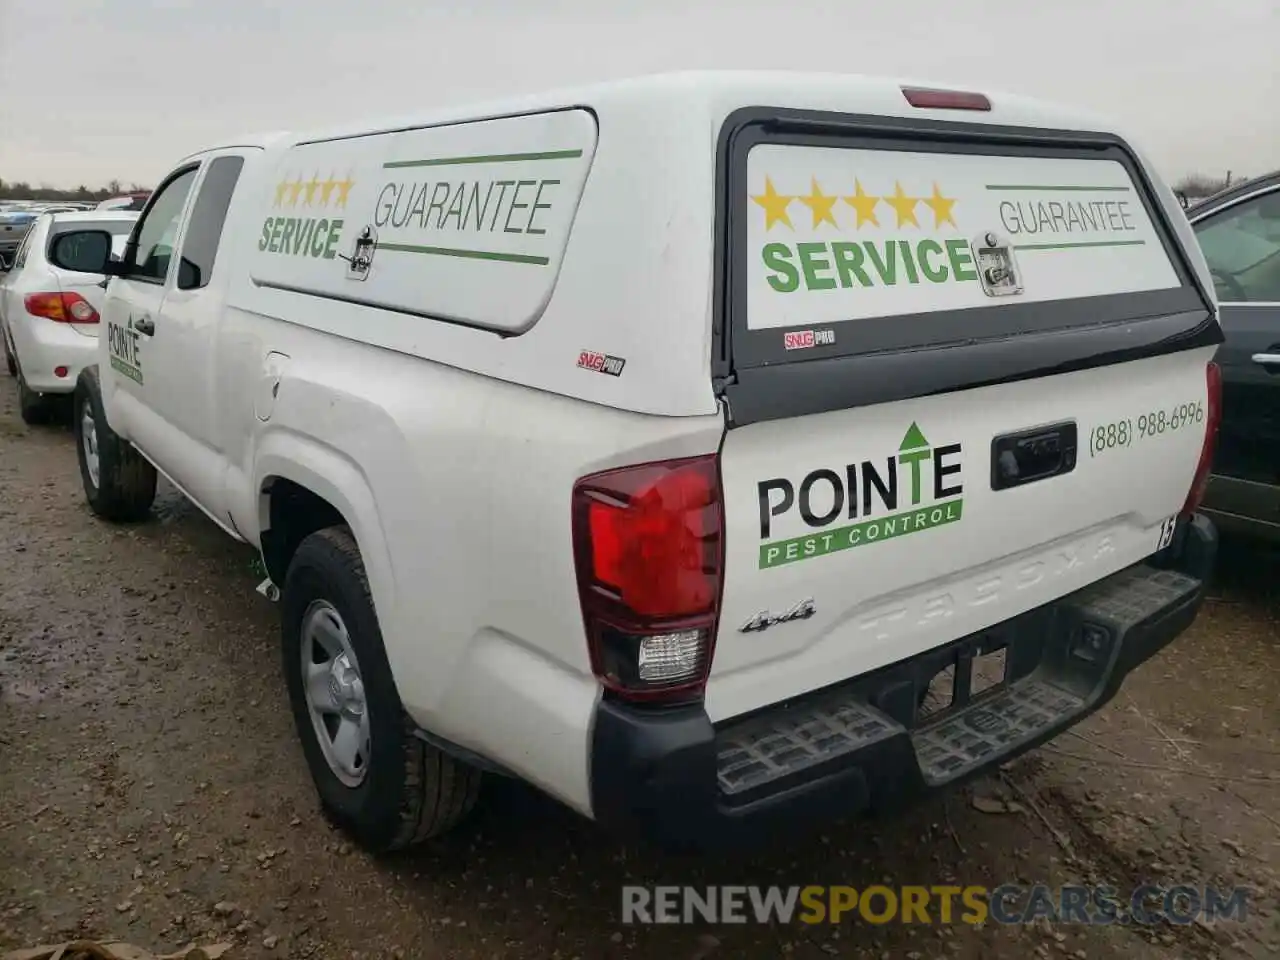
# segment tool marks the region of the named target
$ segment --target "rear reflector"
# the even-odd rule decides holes
[[[628,699],[674,699],[699,695],[710,667],[721,590],[723,510],[716,455],[695,458],[642,464],[585,477],[575,484],[572,496],[572,524],[578,584],[593,671],[606,688]]]
[[[926,88],[902,87],[902,92],[910,105],[917,108],[928,109],[944,109],[990,111],[992,107],[989,98],[980,93]]]
[[[25,309],[30,315],[49,319],[58,322],[77,324],[97,324],[100,319],[94,307],[80,295],[73,292],[42,292],[27,295],[24,300]]]
[[[1199,459],[1189,492],[1180,514],[1184,519],[1189,517],[1201,506],[1210,478],[1222,413],[1222,382],[1220,366],[1210,361],[1206,367],[1206,393],[1205,432]]]

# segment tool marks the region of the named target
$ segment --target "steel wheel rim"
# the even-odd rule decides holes
[[[345,786],[356,788],[364,781],[368,770],[371,740],[363,681],[347,628],[336,608],[326,600],[314,600],[302,616],[300,665],[304,695],[316,740],[331,771]]]
[[[90,405],[85,402],[82,406],[80,422],[81,430],[81,443],[84,454],[87,472],[91,483],[94,489],[98,489],[100,477],[100,465],[95,423]]]

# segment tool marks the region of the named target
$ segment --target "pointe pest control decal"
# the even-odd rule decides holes
[[[576,366],[582,369],[617,377],[621,376],[625,363],[625,359],[593,351],[584,350],[579,353]]]
[[[759,531],[758,566],[763,569],[809,560],[857,547],[871,547],[883,541],[924,532],[960,521],[963,515],[963,449],[960,443],[932,444],[914,421],[904,434],[896,452],[887,452],[864,459],[821,466],[799,476],[780,476],[758,481]],[[798,528],[806,532],[787,536]]]
[[[1027,302],[1039,302],[1170,289],[1180,284],[1156,227],[1125,165],[1109,159],[921,153],[764,143],[752,148],[748,157],[746,278],[748,328],[782,330],[787,351],[831,344],[832,325],[852,321]]]
[[[134,316],[130,315],[125,326],[108,321],[108,350],[111,369],[141,385],[145,384],[142,365],[141,335],[135,326]]]

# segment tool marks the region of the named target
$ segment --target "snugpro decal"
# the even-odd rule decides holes
[[[113,370],[141,385],[144,383],[140,346],[141,335],[134,327],[133,319],[130,315],[127,326],[122,326],[114,322],[108,322],[108,349],[110,364]]]
[[[761,539],[758,560],[760,569],[775,567],[920,532],[959,521],[963,512],[962,444],[931,445],[914,421],[905,433],[896,454],[849,463],[839,469],[815,468],[796,483],[784,476],[758,482]],[[793,513],[814,532],[784,539],[772,539],[779,518],[791,518]]]

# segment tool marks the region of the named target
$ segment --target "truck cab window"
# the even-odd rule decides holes
[[[181,215],[198,169],[194,167],[182,173],[163,187],[154,204],[138,228],[138,240],[128,271],[129,278],[162,283],[167,275]]]
[[[200,190],[188,226],[180,259],[177,283],[178,289],[197,289],[205,287],[209,283],[231,198],[244,164],[244,158],[227,156],[215,159],[210,166]]]

